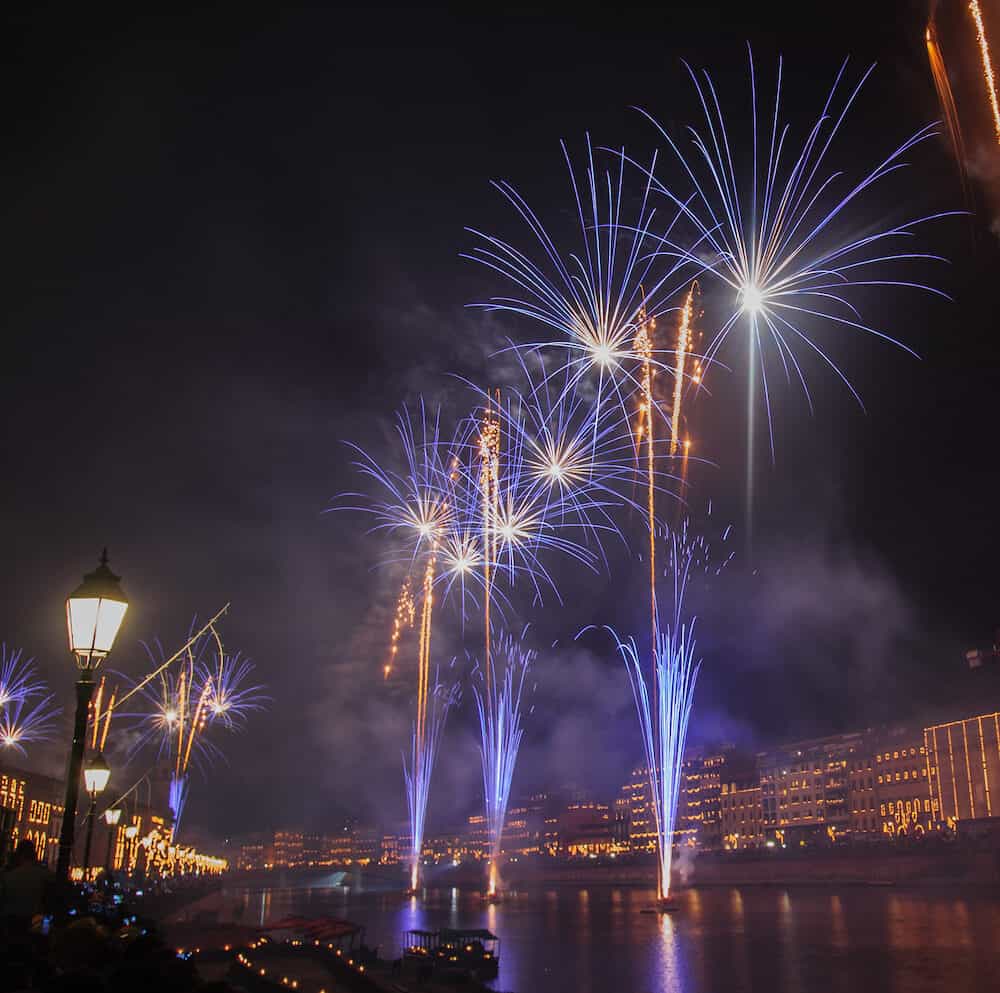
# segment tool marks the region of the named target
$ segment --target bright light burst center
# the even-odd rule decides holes
[[[740,289],[740,304],[743,311],[752,315],[758,313],[763,309],[764,303],[764,292],[755,284],[749,281]]]
[[[606,343],[601,343],[593,346],[593,358],[595,363],[603,367],[607,367],[613,364],[613,354],[610,345]]]

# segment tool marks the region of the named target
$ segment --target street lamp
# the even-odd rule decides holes
[[[89,811],[83,863],[83,877],[85,882],[89,866],[96,804],[98,795],[103,792],[110,776],[110,769],[102,753],[98,752],[87,764],[84,770],[85,787],[91,799]]]
[[[115,830],[120,820],[122,811],[120,807],[112,807],[105,810],[104,817],[108,832],[108,836],[105,867],[105,880],[110,879],[112,868],[112,856],[113,844],[115,836]]]
[[[73,737],[67,772],[66,793],[56,875],[60,881],[68,880],[74,840],[80,775],[83,762],[88,709],[94,686],[93,673],[110,652],[128,606],[127,598],[119,585],[120,579],[108,568],[106,548],[97,569],[85,575],[83,582],[66,600],[67,625],[70,651],[75,657],[79,675],[76,685],[76,708]]]

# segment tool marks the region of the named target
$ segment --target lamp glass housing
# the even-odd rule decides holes
[[[98,753],[84,768],[84,776],[85,786],[88,793],[95,796],[103,792],[109,780],[111,771],[102,754]]]
[[[121,808],[115,807],[107,809],[104,813],[104,817],[107,825],[114,826],[118,824],[121,816]]]
[[[67,598],[66,606],[69,646],[81,669],[94,669],[110,653],[128,607],[128,601],[119,584],[120,578],[109,569],[105,552],[97,569],[85,576],[81,585]]]

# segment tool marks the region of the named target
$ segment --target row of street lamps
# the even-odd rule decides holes
[[[66,606],[69,647],[76,661],[79,677],[76,683],[76,707],[73,736],[67,771],[65,804],[58,851],[57,876],[60,881],[68,881],[74,843],[81,768],[90,803],[84,858],[84,879],[89,867],[94,818],[97,798],[107,785],[110,775],[110,768],[100,751],[84,766],[84,759],[88,711],[94,688],[93,674],[111,650],[128,607],[128,600],[120,585],[120,578],[109,569],[106,548],[96,570],[85,575],[82,584],[67,597]],[[108,854],[105,862],[110,863],[112,827],[117,824],[121,814],[120,808],[105,810],[105,820],[109,827]]]

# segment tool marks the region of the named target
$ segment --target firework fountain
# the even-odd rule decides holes
[[[488,843],[488,873],[487,896],[494,899],[498,894],[500,882],[498,864],[508,801],[519,748],[523,733],[521,706],[526,676],[536,657],[536,652],[524,649],[520,641],[506,633],[497,638],[495,648],[496,664],[487,672],[483,669],[481,684],[473,687],[480,725],[482,770]]]
[[[430,706],[424,705],[423,712],[418,708],[418,714],[424,722],[423,731],[419,733],[415,721],[409,763],[404,755],[404,776],[411,835],[410,869],[410,888],[413,893],[417,892],[430,785],[434,766],[449,711],[459,701],[459,689],[456,683],[447,688],[437,677],[434,686],[429,695]]]
[[[696,618],[687,614],[685,600],[693,571],[708,571],[711,567],[710,548],[703,538],[690,536],[686,521],[681,529],[670,534],[668,573],[671,583],[670,615],[656,625],[651,666],[646,664],[634,638],[623,641],[613,634],[627,669],[633,692],[644,748],[657,845],[658,869],[658,897],[661,902],[669,898],[673,841],[678,801],[680,795],[683,756],[700,663],[697,657]]]

